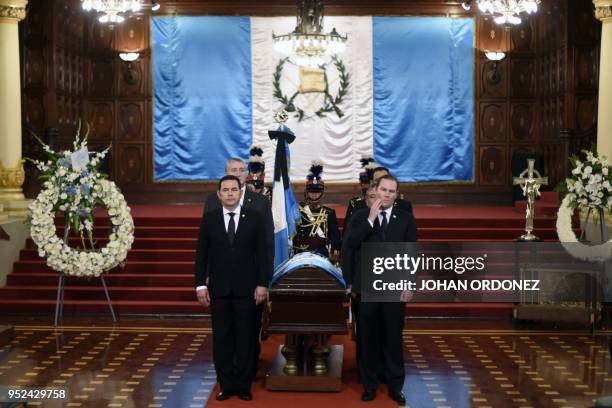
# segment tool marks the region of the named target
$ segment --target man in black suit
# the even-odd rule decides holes
[[[216,400],[223,401],[235,394],[242,400],[252,400],[251,388],[255,349],[256,306],[266,301],[272,265],[266,251],[264,220],[262,215],[251,208],[240,206],[241,190],[240,179],[231,175],[226,175],[219,181],[217,194],[222,207],[207,212],[203,219],[200,227],[195,266],[195,281],[198,300],[205,306],[211,306],[213,333],[213,356],[221,391],[216,395]]]
[[[400,302],[391,303],[377,302],[364,302],[360,300],[358,317],[360,358],[359,359],[359,369],[364,390],[362,397],[362,401],[372,401],[375,397],[380,374],[386,379],[390,398],[400,404],[405,404],[405,397],[402,392],[405,373],[404,368],[402,334],[404,323],[405,302],[409,301],[413,294],[405,290],[400,297]],[[363,242],[414,242],[417,238],[416,224],[412,213],[398,206],[393,205],[397,196],[398,181],[394,176],[386,175],[380,178],[375,189],[377,198],[369,209],[360,210],[353,215],[347,237],[349,247],[354,253],[356,262],[345,278],[354,293],[361,293],[361,246]]]
[[[349,224],[351,216],[358,210],[362,210],[367,208],[366,197],[355,197],[350,200],[345,217],[344,225],[346,226]],[[389,175],[390,173],[388,168],[381,166],[379,166],[374,168],[371,172],[371,185],[375,186],[380,178],[385,175]],[[412,212],[412,206],[410,202],[400,197],[394,201],[393,206],[402,208],[407,211]]]
[[[265,196],[252,191],[246,187],[247,174],[245,161],[237,157],[233,157],[227,160],[225,167],[225,171],[226,175],[232,175],[238,178],[241,184],[241,192],[240,205],[246,208],[254,209],[261,214],[264,220],[265,240],[266,244],[268,261],[273,265],[274,263],[274,227],[270,200]],[[256,376],[260,351],[261,350],[260,341],[262,322],[262,317],[266,301],[257,306],[256,325],[254,328],[256,334],[255,341],[256,351],[254,355],[255,363],[253,366],[253,380]],[[204,213],[220,208],[221,204],[219,199],[216,193],[211,193],[208,197],[205,206]]]

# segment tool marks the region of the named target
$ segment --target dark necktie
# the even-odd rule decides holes
[[[388,222],[386,217],[386,213],[385,211],[381,211],[382,220],[381,223],[381,230],[383,234],[383,237],[385,237],[386,231],[387,230]]]
[[[228,215],[230,216],[230,220],[229,220],[227,233],[230,244],[234,244],[233,243],[235,236],[235,232],[236,230],[234,218],[235,213],[229,211]]]

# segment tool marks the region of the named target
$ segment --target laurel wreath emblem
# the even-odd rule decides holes
[[[319,66],[324,72],[325,83],[324,98],[324,105],[316,111],[315,115],[322,118],[327,116],[328,113],[335,112],[338,117],[342,118],[344,114],[339,106],[344,100],[348,92],[349,84],[349,75],[343,62],[335,56],[332,56],[332,61],[339,74],[340,84],[337,95],[334,96],[329,93],[329,83],[327,79],[326,65]],[[299,94],[297,90],[293,95],[289,96],[283,93],[280,84],[284,65],[289,59],[288,57],[280,60],[273,75],[274,97],[283,104],[283,109],[293,114],[301,122],[305,117],[305,111],[294,103],[295,99]]]

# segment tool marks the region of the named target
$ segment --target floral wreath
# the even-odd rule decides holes
[[[337,96],[332,96],[329,92],[329,84],[327,79],[327,75],[325,71],[325,65],[320,66],[324,71],[325,84],[324,97],[324,105],[315,112],[316,117],[326,117],[327,113],[335,112],[339,118],[343,118],[344,114],[338,105],[342,103],[348,92],[349,84],[349,75],[343,62],[335,56],[332,56],[332,61],[338,72],[340,83]],[[283,93],[280,84],[284,65],[289,59],[288,57],[280,60],[276,67],[273,77],[274,97],[283,104],[283,109],[288,112],[295,112],[298,122],[304,119],[305,111],[294,104],[294,100],[299,95],[299,90],[289,97]]]
[[[567,252],[574,257],[582,260],[603,262],[612,258],[612,239],[599,245],[588,245],[580,243],[572,228],[572,216],[575,209],[604,210],[612,210],[612,170],[606,158],[601,159],[589,151],[583,151],[586,155],[586,160],[581,161],[575,156],[569,157],[572,167],[571,176],[564,181],[558,190],[567,194],[563,200],[558,211],[556,227],[558,237]]]
[[[580,243],[572,228],[572,216],[575,209],[570,206],[571,198],[568,194],[563,200],[557,214],[557,220],[556,227],[559,240],[567,252],[574,257],[582,260],[603,262],[612,257],[611,247],[612,239],[602,244],[590,246]]]
[[[86,277],[97,277],[124,262],[134,240],[134,225],[130,210],[124,197],[114,183],[104,178],[98,168],[108,149],[98,153],[87,152],[86,137],[79,142],[80,124],[73,151],[55,152],[37,138],[49,156],[49,161],[33,161],[41,172],[41,177],[44,181],[42,190],[30,206],[29,222],[31,236],[38,249],[39,256],[46,259],[47,265],[54,270],[66,275]],[[99,250],[95,250],[92,235],[94,221],[93,210],[96,205],[102,205],[107,208],[111,224],[111,231],[107,245]],[[55,215],[58,211],[64,214],[66,232],[72,227],[79,233],[84,251],[68,246],[68,234],[62,239],[56,235]],[[80,153],[80,160],[75,160],[76,153]],[[91,245],[87,250],[86,237]]]

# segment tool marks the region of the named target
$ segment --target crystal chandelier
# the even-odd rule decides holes
[[[472,3],[477,3],[479,10],[484,13],[492,15],[497,24],[508,26],[517,25],[521,23],[520,13],[525,13],[529,14],[536,13],[541,0],[469,0],[462,4],[465,9],[469,9]]]
[[[320,0],[298,0],[297,7],[297,22],[295,30],[288,34],[276,36],[273,32],[274,47],[277,52],[287,55],[292,62],[299,66],[305,66],[316,67],[324,64],[326,56],[331,56],[343,52],[346,47],[347,36],[342,36],[337,32],[335,28],[328,34],[322,33],[323,27],[323,2]]]
[[[120,23],[124,21],[125,17],[121,15],[129,11],[138,12],[141,8],[141,4],[140,0],[81,0],[82,8],[86,11],[93,10],[101,14],[98,20],[102,23]]]

